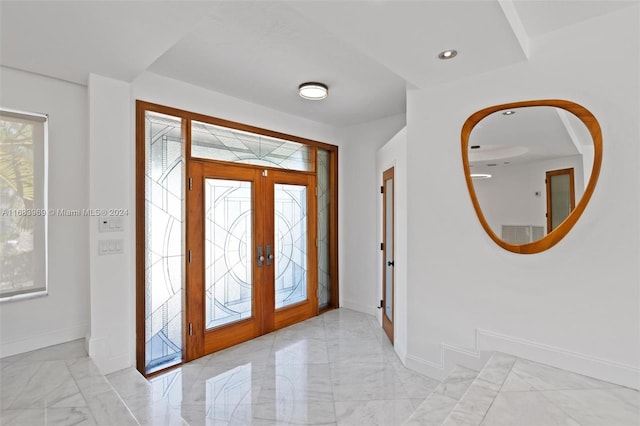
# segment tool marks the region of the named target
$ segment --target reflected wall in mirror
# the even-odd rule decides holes
[[[512,252],[526,254],[541,252],[557,244],[575,224],[585,208],[594,190],[600,169],[602,156],[602,133],[596,118],[585,107],[569,101],[553,99],[510,103],[486,108],[469,116],[462,129],[462,155],[467,184],[474,208],[485,231],[498,245]]]

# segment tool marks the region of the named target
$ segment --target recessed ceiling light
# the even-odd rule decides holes
[[[512,115],[515,114],[515,111],[511,110],[507,110],[509,111],[505,111],[501,114],[508,116],[508,115]]]
[[[320,100],[326,98],[328,95],[328,88],[325,84],[314,82],[308,82],[300,85],[299,88],[299,94],[302,98],[312,100]]]
[[[487,179],[492,177],[492,175],[490,174],[472,174],[470,175],[472,179]]]
[[[458,53],[456,50],[450,49],[452,50],[447,50],[443,51],[438,54],[438,58],[443,60],[450,59],[454,58],[457,54]]]

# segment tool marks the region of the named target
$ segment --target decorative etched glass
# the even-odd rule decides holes
[[[206,329],[213,328],[251,317],[252,311],[252,186],[250,182],[214,179],[205,179],[205,281]]]
[[[192,142],[191,153],[192,157],[223,161],[256,165],[302,171],[311,171],[313,165],[311,161],[311,149],[308,145],[281,139],[200,122],[192,121]]]
[[[145,115],[145,211],[146,215],[145,252],[145,325],[146,371],[149,373],[182,361],[183,287],[184,240],[183,229],[184,214],[183,209],[184,193],[183,189],[184,175],[184,148],[181,119],[176,117],[147,111]]]
[[[317,154],[317,229],[318,245],[317,249],[318,265],[318,301],[320,309],[327,308],[331,300],[330,285],[330,267],[329,258],[330,236],[329,231],[330,197],[330,152],[322,149],[318,149]]]
[[[275,221],[274,225],[275,237],[274,246],[275,258],[275,293],[276,309],[307,300],[307,190],[306,186],[279,184],[274,184]]]
[[[238,413],[242,413],[244,419],[251,420],[252,401],[258,397],[251,392],[254,390],[253,382],[255,378],[251,363],[247,363],[225,371],[207,380],[205,397],[206,405],[206,424],[213,425],[238,424]]]

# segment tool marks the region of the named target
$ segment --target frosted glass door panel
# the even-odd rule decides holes
[[[277,309],[307,300],[307,186],[294,185],[274,184],[274,198],[275,218],[274,229],[275,245],[274,249],[275,257],[275,304]]]
[[[571,212],[571,183],[569,174],[551,175],[551,207],[552,229],[555,229]]]
[[[385,241],[387,245],[385,264],[386,264],[385,271],[386,276],[385,283],[385,315],[391,320],[393,320],[393,267],[392,265],[394,260],[393,245],[394,238],[393,233],[393,179],[389,179],[385,181],[385,198],[386,196],[385,205],[386,212],[385,213],[385,233],[386,231]]]
[[[252,252],[252,227],[253,221],[252,186],[251,182],[215,179],[205,179],[205,284],[206,328],[210,329],[252,317]]]
[[[330,245],[329,221],[330,211],[330,155],[329,151],[318,149],[317,156],[317,216],[318,262],[318,301],[320,309],[328,307],[331,300],[331,295],[330,257]]]
[[[184,179],[184,147],[182,131],[182,122],[180,118],[152,112],[145,112],[145,119],[145,232],[145,327],[146,371],[149,373],[182,361],[183,291],[184,238],[183,231],[184,215],[183,211],[184,197],[183,185]]]

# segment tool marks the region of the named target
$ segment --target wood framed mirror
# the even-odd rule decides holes
[[[466,181],[472,203],[482,226],[492,240],[501,247],[513,253],[528,254],[538,253],[553,247],[570,231],[584,211],[594,191],[601,167],[603,149],[601,128],[595,116],[581,105],[566,100],[547,99],[508,103],[485,108],[471,115],[464,123],[461,134],[461,150]],[[560,222],[552,227],[548,227],[548,218],[551,214],[546,181],[548,174],[560,169],[570,170],[570,192],[566,194],[569,210]],[[563,192],[553,193],[556,205],[563,202]]]

